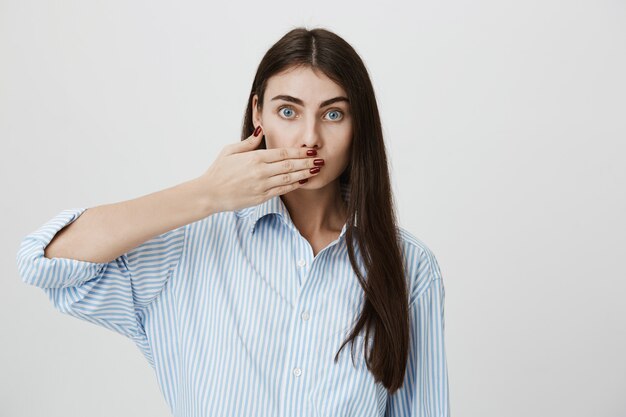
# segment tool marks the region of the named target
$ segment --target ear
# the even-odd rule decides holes
[[[261,125],[262,125],[262,121],[261,114],[258,110],[258,96],[256,93],[253,97],[252,102],[252,118],[253,124],[255,127]]]

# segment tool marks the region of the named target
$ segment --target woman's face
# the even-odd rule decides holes
[[[257,109],[258,95],[253,96],[253,121],[255,126],[262,125],[267,149],[286,147],[304,147],[317,149],[317,158],[323,158],[325,163],[320,172],[300,187],[311,189],[321,188],[339,177],[349,163],[352,134],[352,120],[347,95],[343,88],[320,72],[316,73],[310,67],[296,67],[269,78],[264,97],[263,109],[260,113]],[[326,102],[333,99],[332,103]]]

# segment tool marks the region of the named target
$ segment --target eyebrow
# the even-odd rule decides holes
[[[271,99],[271,101],[278,100],[282,100],[295,103],[299,105],[304,106],[304,102],[300,99],[289,95],[277,95]],[[318,108],[322,108],[331,104],[337,102],[343,101],[349,103],[348,98],[343,96],[339,96],[323,101]]]

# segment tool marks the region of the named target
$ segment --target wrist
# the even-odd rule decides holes
[[[217,213],[221,211],[218,202],[213,193],[214,185],[208,181],[207,176],[201,176],[192,180],[192,186],[195,190],[196,200],[200,211],[203,217],[206,217]]]
[[[218,212],[217,208],[215,205],[215,201],[209,191],[211,189],[204,184],[205,179],[199,176],[180,185],[184,187],[186,195],[193,206],[193,211],[197,212],[196,217],[200,219],[207,217]]]

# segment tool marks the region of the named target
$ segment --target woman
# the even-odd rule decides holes
[[[327,30],[295,28],[270,48],[257,69],[246,109],[241,142],[227,145],[204,175],[171,188],[117,204],[65,210],[22,241],[17,262],[23,281],[45,289],[58,310],[108,328],[133,339],[154,369],[164,396],[174,416],[264,415],[271,416],[449,416],[448,380],[444,342],[444,286],[436,258],[424,243],[396,224],[381,124],[371,81],[359,56],[345,40]],[[351,355],[344,354],[349,342]]]

